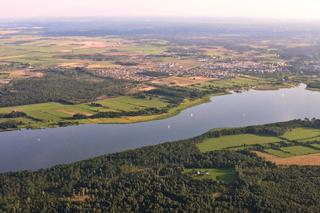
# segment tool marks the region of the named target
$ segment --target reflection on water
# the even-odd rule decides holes
[[[26,130],[0,133],[0,172],[28,169],[37,169],[59,164],[72,162],[108,153],[171,141],[188,138],[201,134],[213,128],[222,127],[235,127],[276,122],[289,120],[299,118],[305,118],[320,117],[320,93],[306,90],[304,84],[299,87],[274,91],[256,91],[252,90],[244,93],[236,93],[212,98],[211,102],[190,108],[186,110],[174,117],[163,120],[132,124],[85,125],[52,129],[36,130]]]

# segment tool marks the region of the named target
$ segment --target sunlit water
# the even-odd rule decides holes
[[[272,91],[257,91],[253,90],[239,94],[237,93],[212,98],[211,102],[196,106],[183,111],[177,116],[163,120],[131,124],[84,125],[52,129],[34,130],[26,130],[0,133],[0,172],[44,168],[59,164],[68,163],[89,158],[96,156],[154,144],[188,138],[199,135],[213,128],[222,127],[236,127],[276,122],[308,117],[309,118],[320,117],[320,93],[311,91],[305,90],[305,84],[295,88]]]

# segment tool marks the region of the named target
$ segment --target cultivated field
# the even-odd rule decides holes
[[[256,152],[258,156],[262,157],[263,158],[268,161],[270,161],[278,165],[290,165],[309,166],[320,166],[320,155],[319,153],[306,155],[297,156],[282,158],[284,157],[279,157],[269,154],[260,152]]]

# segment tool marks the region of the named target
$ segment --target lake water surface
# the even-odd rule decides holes
[[[34,130],[25,130],[0,133],[0,172],[46,168],[55,165],[73,162],[109,153],[121,151],[134,148],[193,137],[201,134],[213,128],[222,127],[236,127],[277,122],[307,117],[310,118],[316,117],[320,118],[320,92],[314,92],[305,89],[305,85],[300,85],[299,87],[287,89],[282,89],[274,91],[258,91],[252,90],[242,93],[236,93],[212,98],[211,102],[199,105],[185,110],[178,115],[174,117],[162,120],[131,124],[84,125],[50,129]]]

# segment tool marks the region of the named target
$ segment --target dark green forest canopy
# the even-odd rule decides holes
[[[200,212],[258,212],[317,212],[320,208],[320,167],[301,166],[279,167],[263,160],[251,152],[243,150],[237,151],[226,151],[226,150],[201,153],[196,146],[203,138],[212,136],[236,134],[240,132],[252,132],[263,135],[272,135],[281,134],[285,130],[298,127],[305,127],[320,128],[320,120],[297,120],[288,122],[252,127],[211,131],[198,137],[187,140],[146,147],[119,153],[111,154],[75,163],[32,172],[27,171],[0,174],[0,211],[9,212],[13,211],[30,212],[83,212],[87,211],[116,212]],[[210,168],[221,169],[235,169],[235,181],[230,183],[211,179],[198,180],[183,172],[185,168],[192,169]]]

